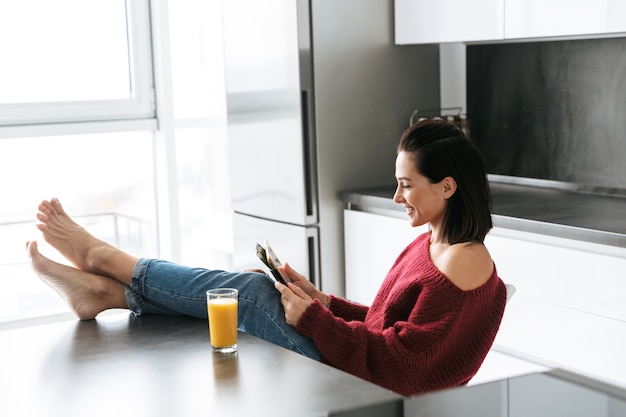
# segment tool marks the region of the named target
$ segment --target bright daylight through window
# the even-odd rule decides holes
[[[0,222],[0,329],[72,317],[65,304],[31,269],[24,242],[36,239],[43,254],[61,263],[67,262],[42,240],[34,222],[40,200],[58,196],[68,212],[93,234],[139,256],[156,256],[200,266],[228,269],[232,260],[231,216],[226,158],[225,112],[220,1],[216,0],[182,0],[174,2],[150,2],[146,0],[23,0],[0,2],[0,140],[0,192],[3,196]]]
[[[0,16],[0,32],[4,41],[0,46],[4,62],[19,62],[21,65],[3,65],[3,76],[0,80],[0,100],[3,104],[10,103],[63,102],[89,100],[124,99],[130,96],[125,4],[124,0],[92,2],[80,0],[66,1],[42,1],[22,0],[2,6],[4,11]]]

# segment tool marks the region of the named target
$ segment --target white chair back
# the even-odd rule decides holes
[[[507,296],[506,294],[507,302],[511,299],[513,295],[516,291],[516,287],[514,285],[510,284],[506,284],[506,288]]]

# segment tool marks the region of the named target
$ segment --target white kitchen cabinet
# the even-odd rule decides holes
[[[431,0],[395,0],[395,43],[399,45],[403,44],[440,43],[501,39],[504,37],[504,0],[442,0],[435,2]]]
[[[505,0],[505,30],[504,34],[506,39],[544,37],[552,37],[586,35],[626,32],[626,2],[622,0]]]
[[[429,229],[425,226],[414,228],[410,227],[407,218],[399,218],[351,210],[344,210],[344,222],[346,295],[347,299],[367,305],[370,305],[387,273],[402,250],[421,233]]]
[[[443,0],[436,3],[424,0],[395,0],[395,44],[414,44],[487,41],[513,39],[529,39],[538,38],[604,35],[626,33],[626,1],[622,0],[477,0],[470,2],[459,0]]]
[[[500,277],[506,282],[515,285],[517,289],[515,297],[521,296],[553,305],[626,322],[626,248],[622,248],[572,240],[501,228],[494,228],[488,235],[485,242],[496,264]]]

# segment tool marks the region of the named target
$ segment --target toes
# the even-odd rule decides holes
[[[51,208],[48,202],[47,201],[43,201],[38,207],[38,212],[37,217],[44,216],[44,218],[52,212]]]
[[[39,255],[37,241],[29,241],[26,243],[27,247],[28,254],[31,259],[34,258]]]
[[[56,212],[60,213],[58,214],[63,214],[64,212],[64,210],[58,198],[54,197],[50,202],[50,203]]]

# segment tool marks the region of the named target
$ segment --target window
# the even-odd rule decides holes
[[[32,273],[25,249],[25,241],[36,239],[43,254],[58,262],[66,262],[45,244],[35,226],[35,216],[40,199],[58,196],[70,213],[98,237],[131,251],[153,256],[158,255],[158,234],[154,153],[156,128],[153,87],[148,0],[53,0],[21,0],[0,3],[0,56],[4,57],[0,70],[0,142],[0,191],[4,196],[0,212],[0,322],[66,312],[67,308],[58,296]]]
[[[220,0],[181,0],[174,2],[154,2],[150,11],[147,0],[22,0],[0,3],[0,53],[4,60],[0,68],[0,176],[0,192],[4,196],[0,211],[0,329],[72,317],[62,299],[32,272],[25,248],[25,241],[37,239],[41,252],[56,262],[67,263],[57,252],[45,244],[35,226],[35,216],[40,200],[59,196],[67,211],[94,235],[138,256],[156,256],[197,266],[230,269],[232,260],[231,216],[228,181],[224,82],[223,73]],[[157,96],[162,106],[154,107]]]
[[[0,125],[17,125],[39,123],[95,120],[108,120],[150,117],[154,115],[151,72],[149,18],[147,1],[102,0],[21,0],[0,3],[0,54],[3,58],[0,70]]]
[[[169,4],[169,19],[173,97],[173,123],[175,127],[176,179],[179,207],[180,261],[187,264],[212,268],[228,269],[232,267],[233,244],[227,147],[225,86],[224,79],[221,0],[178,0]]]

